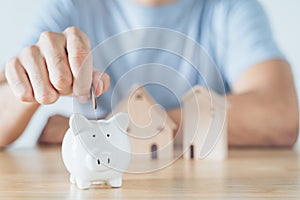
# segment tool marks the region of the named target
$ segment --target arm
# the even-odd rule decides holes
[[[228,122],[229,146],[259,146],[263,147],[270,146],[291,146],[296,142],[298,135],[298,105],[294,86],[293,79],[289,65],[285,62],[280,60],[269,60],[254,66],[247,70],[234,84],[232,93],[227,96],[230,106],[228,113]],[[67,119],[57,121],[57,116],[50,119],[42,134],[39,142],[50,143],[60,143],[68,123]],[[168,115],[179,125],[181,121],[180,116],[181,116],[180,109],[168,110]],[[56,133],[55,137],[52,133]]]
[[[232,93],[227,96],[228,101],[230,105],[227,113],[228,121],[229,146],[253,146],[268,147],[272,146],[283,147],[289,147],[294,145],[298,137],[298,104],[290,66],[285,61],[279,60],[269,60],[251,67],[242,74],[234,84],[232,89]],[[168,110],[169,115],[176,123],[180,123],[180,109]]]
[[[12,58],[6,63],[5,70],[5,76],[1,76],[6,78],[0,86],[0,90],[2,97],[0,102],[4,109],[0,115],[0,147],[4,147],[12,143],[24,130],[37,108],[39,104],[50,104],[55,102],[60,96],[71,95],[76,97],[83,102],[89,99],[89,95],[91,84],[93,84],[95,89],[95,95],[98,97],[109,88],[109,76],[92,67],[92,57],[88,56],[90,52],[90,45],[88,37],[82,31],[75,27],[69,27],[63,33],[45,32],[42,33],[39,40],[36,45],[26,47],[19,56]],[[81,65],[85,61],[84,67]]]
[[[232,94],[228,95],[228,100],[231,105],[228,111],[228,119],[229,145],[234,146],[291,146],[296,142],[298,135],[298,104],[292,74],[289,66],[285,61],[279,60],[270,60],[255,65],[244,72],[232,86]]]
[[[290,67],[282,58],[283,57],[274,40],[268,19],[262,7],[256,0],[251,1],[231,1],[228,17],[226,52],[224,58],[221,62],[225,72],[225,76],[230,85],[232,90],[232,94],[228,95],[228,100],[231,104],[231,108],[228,111],[228,120],[229,144],[233,146],[292,146],[296,141],[298,134],[298,110],[297,99]]]
[[[5,71],[0,72],[0,103],[1,107],[0,118],[0,147],[4,147],[8,145],[18,138],[27,125],[40,103],[45,104],[54,102],[60,94],[65,95],[71,92],[72,81],[77,78],[71,76],[69,63],[64,53],[69,48],[76,50],[76,46],[80,52],[78,53],[72,51],[73,56],[72,73],[76,71],[76,59],[80,61],[80,57],[84,57],[84,54],[89,52],[87,41],[85,37],[75,45],[73,41],[78,40],[78,30],[75,34],[63,32],[65,29],[76,24],[74,20],[78,16],[74,10],[74,1],[64,0],[66,1],[54,0],[40,3],[40,12],[36,15],[35,20],[27,24],[29,34],[24,36],[22,46],[27,46],[19,55],[7,62]],[[86,76],[87,84],[91,78]],[[46,66],[42,61],[46,60]],[[68,38],[67,35],[74,35]],[[51,74],[48,77],[44,74]],[[44,31],[54,31],[55,33]],[[17,52],[21,52],[16,48]],[[23,101],[30,101],[26,103]]]
[[[0,104],[2,108],[0,114],[0,147],[4,147],[11,143],[19,137],[26,127],[29,121],[34,113],[38,107],[38,103],[28,103],[22,102],[14,96],[5,79],[4,72],[3,70],[0,76]]]

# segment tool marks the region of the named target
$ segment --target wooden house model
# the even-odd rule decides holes
[[[217,94],[200,86],[195,86],[182,97],[183,111],[183,146],[184,158],[189,159],[191,158],[217,160],[222,160],[226,158],[228,149],[227,134],[226,105],[226,101],[225,97]]]
[[[128,113],[130,119],[130,123],[127,131],[130,139],[131,147],[131,151],[133,155],[139,154],[142,158],[163,159],[172,159],[174,150],[173,139],[173,134],[176,129],[176,125],[168,116],[166,111],[160,105],[156,103],[154,99],[148,94],[146,90],[139,86],[135,86],[131,91],[129,95],[120,101],[118,105],[114,108],[111,114],[106,117],[109,118],[116,113],[120,112],[124,112]]]

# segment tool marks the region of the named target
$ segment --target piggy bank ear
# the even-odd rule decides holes
[[[86,127],[87,127],[89,123],[88,119],[83,116],[84,115],[78,114],[73,114],[70,118],[69,124],[71,129],[73,132],[75,136],[79,134],[82,130],[86,129]]]
[[[129,117],[127,113],[119,113],[115,115],[112,120],[113,120],[113,122],[117,124],[117,126],[123,130],[124,131],[126,131],[129,125]]]

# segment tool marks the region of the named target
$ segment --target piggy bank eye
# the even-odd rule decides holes
[[[106,135],[108,139],[110,137],[110,133],[108,133]]]
[[[91,136],[94,138],[97,136],[94,134]]]

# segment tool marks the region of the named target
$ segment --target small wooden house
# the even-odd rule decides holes
[[[135,155],[139,154],[143,158],[150,158],[154,159],[158,158],[165,159],[172,159],[174,150],[173,139],[173,135],[176,128],[176,124],[169,118],[165,109],[155,102],[155,101],[142,87],[136,86],[131,90],[129,95],[125,98],[114,108],[112,112],[108,117],[108,118],[115,114],[119,112],[127,112],[130,119],[130,123],[127,132],[128,132],[131,144],[131,152]]]
[[[201,159],[222,160],[226,158],[228,149],[227,134],[226,105],[226,98],[200,86],[195,86],[182,97],[183,109],[183,146],[184,158],[188,159],[193,158]]]

